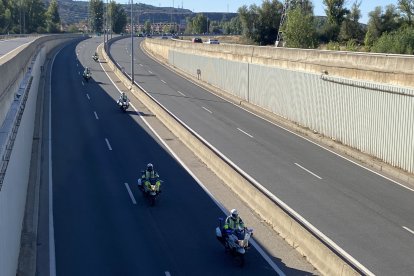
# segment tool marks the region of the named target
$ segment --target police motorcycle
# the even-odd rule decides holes
[[[129,101],[127,100],[119,99],[117,102],[120,108],[123,112],[126,112],[129,107]]]
[[[99,58],[97,54],[95,53],[92,57],[95,62],[97,62]]]
[[[155,204],[156,198],[160,195],[161,191],[160,187],[161,187],[162,180],[161,180],[157,177],[152,177],[154,178],[144,179],[139,178],[138,181],[138,186],[143,193],[144,197],[148,199],[150,206],[154,206]],[[140,173],[145,174],[145,170]]]
[[[89,68],[85,68],[87,69],[83,72],[83,77],[86,82],[87,82],[91,79],[92,75],[92,73],[91,73]]]
[[[226,253],[230,253],[234,259],[235,263],[241,267],[243,267],[245,262],[244,256],[250,247],[249,241],[251,236],[253,235],[253,229],[244,227],[233,230],[229,229],[224,229],[223,218],[219,218],[219,225],[216,229],[216,237],[223,246],[224,246]]]

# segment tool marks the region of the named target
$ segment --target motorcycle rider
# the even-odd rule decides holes
[[[154,167],[152,163],[148,163],[145,171],[143,171],[143,175],[142,175],[140,180],[138,183],[139,187],[140,185],[141,187],[144,182],[144,188],[146,192],[147,190],[147,186],[146,184],[151,182],[152,179],[158,179],[159,177],[158,173],[154,170]],[[157,181],[157,185],[159,186],[159,181]]]
[[[125,102],[129,107],[129,103],[130,101],[127,96],[125,92],[122,92],[122,93],[118,101],[119,105],[120,103],[124,104]]]
[[[86,67],[83,74],[85,76],[90,75],[90,69],[87,67]]]
[[[236,209],[232,209],[230,212],[230,214],[225,220],[223,229],[225,230],[224,233],[225,234],[227,233],[226,230],[231,230],[233,231],[237,229],[241,229],[245,228],[245,227],[244,223],[240,217],[239,218],[238,212]]]
[[[98,53],[97,55],[96,51],[92,57],[96,62],[98,59]]]

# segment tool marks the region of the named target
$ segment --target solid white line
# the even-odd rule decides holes
[[[108,139],[106,137],[105,140],[107,144],[109,150],[112,151],[112,148],[110,144]]]
[[[320,179],[322,179],[321,177],[307,169],[297,163],[294,163],[294,164],[307,172]]]
[[[90,98],[89,94],[86,94],[86,96],[88,99],[89,101],[90,99]]]
[[[133,204],[135,205],[136,203],[136,201],[128,184],[129,183],[124,183],[131,199]]]
[[[414,231],[407,227],[403,226],[402,225],[403,228],[412,234],[414,234]]]
[[[178,93],[185,97],[186,95],[183,93],[179,91],[177,91]]]
[[[212,114],[212,113],[213,112],[208,109],[204,107],[202,107],[203,109]]]
[[[95,110],[94,113],[94,114],[97,120],[99,120],[99,118]]]
[[[153,74],[153,72],[151,71],[147,71],[151,74]]]
[[[211,193],[207,188],[190,169],[175,153],[161,137],[152,127],[147,121],[144,117],[140,117],[141,119],[152,132],[171,154],[191,176],[207,194],[217,206],[221,209],[224,214],[228,214],[228,211]],[[252,244],[263,258],[268,262],[270,266],[282,276],[286,276],[285,275],[267,254],[264,250],[262,250],[260,246],[251,239]],[[101,66],[103,70],[116,89],[121,93],[123,92],[119,88],[110,77],[104,69],[102,63]],[[138,110],[131,104],[134,110],[138,113]],[[211,144],[206,143],[209,145]]]
[[[251,138],[253,138],[253,136],[239,128],[237,128],[238,130]]]
[[[51,108],[52,104],[51,101],[52,95],[51,90],[52,92],[52,86],[51,82],[52,78],[52,70],[56,56],[60,53],[60,49],[53,58],[49,78],[49,82],[50,80],[49,86],[50,90],[49,91],[49,146],[49,173],[48,177],[49,187],[48,185],[49,201],[48,203],[49,207],[49,265],[49,276],[56,276],[56,265],[55,248],[54,231],[53,208],[53,185],[52,162],[52,133]]]
[[[165,81],[161,79],[161,83],[162,81],[165,85],[167,83]]]

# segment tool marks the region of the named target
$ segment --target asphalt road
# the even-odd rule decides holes
[[[7,55],[7,54],[16,49],[19,47],[23,47],[22,46],[31,42],[35,39],[37,38],[33,37],[23,37],[21,38],[17,38],[6,40],[0,40],[0,58]]]
[[[306,219],[352,256],[377,275],[414,275],[414,194],[412,190],[403,187],[362,167],[264,120],[255,116],[185,80],[148,57],[136,46],[135,50],[136,62],[134,68],[136,81],[157,100],[241,168]],[[112,44],[111,53],[114,58],[125,71],[130,74],[131,46],[130,39],[122,39]],[[140,45],[138,39],[134,45]]]
[[[76,45],[71,43],[57,55],[54,63],[51,84],[53,198],[54,230],[57,275],[239,275],[275,275],[276,273],[254,248],[250,251],[243,270],[234,265],[230,256],[224,254],[224,250],[215,238],[214,230],[218,218],[224,215],[219,208],[181,166],[146,129],[137,113],[132,112],[122,113],[116,105],[119,93],[109,81],[99,64],[92,61],[91,57],[100,42],[96,39],[90,39]],[[164,181],[162,194],[155,207],[150,207],[138,190],[135,184],[140,171],[149,162],[153,163]],[[86,65],[92,69],[93,79],[88,83],[84,83],[81,75]],[[128,192],[128,186],[136,202],[135,206]]]

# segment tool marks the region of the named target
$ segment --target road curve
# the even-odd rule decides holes
[[[331,152],[247,112],[233,105],[178,76],[145,55],[140,49],[135,47],[136,61],[134,68],[136,81],[157,100],[271,192],[276,195],[356,259],[377,275],[414,275],[414,266],[412,259],[414,252],[414,192]],[[111,54],[120,66],[130,75],[131,46],[130,39],[123,39],[114,43],[111,48]],[[133,45],[140,45],[138,38]]]
[[[92,61],[91,57],[100,41],[91,39],[77,44],[71,44],[63,49],[57,56],[54,63],[51,85],[53,198],[53,206],[57,275],[247,275],[276,275],[274,271],[255,249],[250,251],[244,269],[236,267],[215,238],[214,231],[218,217],[223,216],[222,212],[196,182],[147,130],[136,112],[122,113],[115,103],[120,94],[109,81],[99,64]],[[149,207],[135,185],[139,172],[148,162],[152,162],[165,182],[163,192],[155,207]],[[88,83],[83,82],[81,73],[86,65],[92,69],[93,79]]]

